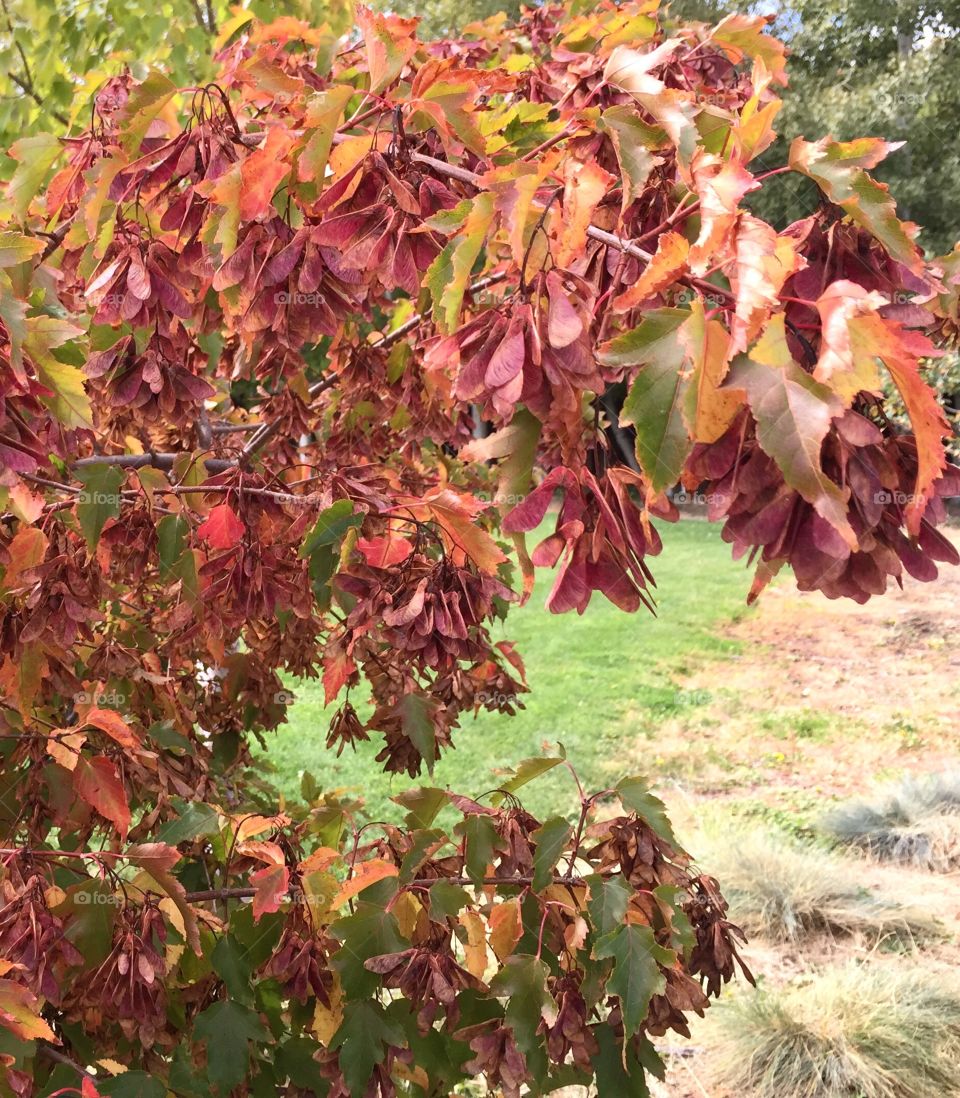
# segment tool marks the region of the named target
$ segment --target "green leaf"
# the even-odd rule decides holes
[[[383,1062],[386,1045],[401,1047],[405,1045],[404,1032],[386,1016],[378,1002],[348,1002],[344,1012],[344,1020],[331,1041],[331,1048],[339,1050],[339,1066],[351,1095],[363,1095],[370,1081],[374,1067]]]
[[[683,413],[684,398],[689,382],[686,370],[687,352],[679,331],[681,325],[690,315],[688,310],[664,308],[649,312],[638,327],[601,345],[597,356],[604,365],[620,367],[641,367],[631,386],[620,414],[621,422],[633,424],[636,429],[636,452],[639,463],[653,490],[659,493],[672,486],[678,481],[691,444]]]
[[[644,778],[637,776],[623,778],[615,787],[622,803],[639,816],[663,839],[675,847],[679,846],[668,817],[665,803],[649,791],[649,785]]]
[[[157,525],[158,555],[161,575],[174,572],[176,566],[182,557],[186,536],[189,531],[189,525],[181,515],[169,514],[162,517]]]
[[[922,254],[914,242],[912,232],[896,217],[896,204],[887,186],[874,180],[866,170],[874,167],[891,152],[899,148],[902,143],[889,143],[877,138],[862,138],[846,142],[835,141],[831,136],[810,143],[799,137],[792,142],[789,155],[789,167],[812,178],[833,202],[840,206],[852,220],[880,240],[891,255],[921,275],[923,270]]]
[[[91,551],[95,550],[104,525],[110,517],[119,517],[121,497],[120,490],[124,480],[124,473],[119,467],[105,464],[94,464],[77,469],[77,477],[85,488],[77,497],[77,516],[88,547]]]
[[[445,833],[438,829],[413,831],[409,836],[412,840],[412,844],[404,855],[400,868],[398,883],[401,887],[413,880],[417,871],[429,857],[433,857],[436,852],[451,841]]]
[[[631,889],[621,877],[605,878],[598,874],[591,874],[584,879],[590,890],[587,906],[591,922],[598,937],[607,935],[623,924],[629,900],[632,894]]]
[[[0,232],[0,268],[10,267],[26,261],[43,250],[45,244],[40,239],[24,236],[20,232]]]
[[[532,886],[536,892],[545,888],[551,883],[554,869],[572,834],[573,828],[563,817],[555,816],[544,822],[542,826],[531,834],[531,840],[537,844],[533,859],[534,869]]]
[[[430,290],[433,301],[433,318],[442,334],[449,334],[456,329],[464,295],[472,269],[481,251],[494,214],[494,196],[489,192],[482,192],[476,196],[466,221],[462,235],[449,242],[427,271],[423,282]]]
[[[598,1095],[615,1095],[619,1098],[650,1098],[650,1093],[646,1080],[644,1069],[637,1059],[632,1041],[622,1048],[610,1026],[600,1022],[591,1028],[598,1042],[599,1050],[592,1060]]]
[[[352,502],[346,499],[337,501],[319,515],[315,524],[306,537],[298,553],[301,559],[311,557],[319,548],[338,544],[349,529],[360,526],[364,518],[363,514],[355,514]]]
[[[380,976],[365,969],[364,963],[367,959],[406,948],[408,944],[401,937],[396,919],[392,914],[373,904],[360,902],[354,914],[338,920],[331,925],[331,933],[343,943],[343,948],[338,950],[331,964],[339,972],[344,990],[348,998],[361,999],[374,994],[380,985]]]
[[[62,362],[53,355],[52,350],[81,335],[81,331],[67,321],[51,316],[27,317],[23,346],[36,365],[38,378],[52,393],[41,398],[61,423],[68,427],[92,427],[90,404],[84,388],[84,374],[78,367]]]
[[[248,1072],[249,1060],[249,1042],[270,1042],[270,1036],[255,1011],[233,1000],[215,1002],[197,1017],[194,1024],[194,1032],[198,1038],[207,1040],[207,1075],[211,1083],[226,1092],[242,1083]]]
[[[121,132],[121,145],[125,151],[133,154],[137,153],[150,125],[177,92],[177,88],[164,73],[153,69],[142,83],[133,85],[123,111],[123,122]]]
[[[204,804],[201,800],[182,800],[175,796],[171,801],[171,807],[175,807],[180,815],[174,819],[168,820],[157,830],[156,841],[169,843],[174,848],[178,842],[186,842],[190,839],[200,839],[220,831],[220,816],[212,806]]]
[[[561,744],[559,746],[563,754],[557,757],[542,756],[532,757],[521,761],[514,770],[514,776],[502,784],[497,792],[490,797],[491,804],[498,805],[503,801],[506,794],[513,792],[564,762],[566,756]]]
[[[449,917],[456,917],[459,913],[470,901],[470,897],[464,888],[445,880],[440,879],[430,887],[430,915],[437,922]]]
[[[49,134],[39,134],[22,138],[9,149],[9,155],[19,163],[7,187],[7,196],[12,211],[18,220],[24,220],[30,201],[41,191],[46,175],[63,150],[63,145],[56,136]]]
[[[433,717],[436,709],[436,702],[420,692],[412,691],[401,698],[398,707],[402,731],[411,741],[426,763],[428,771],[432,776],[436,755],[436,735]]]
[[[542,1018],[551,1026],[557,1018],[557,1007],[547,987],[549,969],[544,961],[534,956],[513,954],[490,982],[491,993],[498,997],[508,999],[504,1017],[511,1027],[517,1044],[528,1057],[536,1055],[541,1048],[541,1040],[536,1034]]]
[[[404,820],[406,827],[410,829],[427,828],[432,824],[438,813],[449,802],[448,793],[444,790],[434,787],[418,787],[404,791],[391,799],[408,810]]]
[[[657,944],[651,927],[626,923],[598,941],[594,948],[594,956],[598,959],[614,958],[614,966],[606,987],[607,992],[619,997],[625,1032],[628,1037],[636,1033],[646,1018],[650,1001],[653,996],[665,992],[666,982],[657,962],[670,966],[676,962],[676,953]]]
[[[844,412],[843,402],[831,389],[815,380],[793,360],[786,342],[783,314],[772,317],[762,338],[748,354],[735,359],[723,388],[744,390],[756,423],[757,439],[764,452],[777,463],[787,484],[794,489],[855,549],[859,542],[847,518],[848,488],[842,489],[827,476],[821,465],[821,448],[833,419]]]
[[[101,963],[109,955],[118,908],[112,887],[106,880],[92,880],[67,888],[64,900],[53,910],[65,923],[64,936],[75,945],[84,958],[85,968],[89,969]]]
[[[214,971],[223,981],[232,999],[249,1004],[253,1001],[251,980],[252,966],[248,952],[231,934],[224,934],[218,941],[211,955],[211,961]]]
[[[488,866],[492,860],[495,850],[503,848],[503,842],[497,833],[490,817],[482,814],[474,814],[468,816],[454,827],[455,832],[464,839],[466,846],[466,867],[468,875],[477,886],[481,885]]]
[[[298,158],[298,178],[305,181],[316,180],[323,181],[334,133],[348,101],[356,93],[356,89],[347,85],[334,85],[315,95],[308,101],[304,129],[306,143]]]
[[[607,132],[613,145],[621,172],[623,188],[622,203],[623,210],[642,193],[653,168],[662,162],[662,158],[655,155],[653,151],[666,143],[666,134],[662,129],[648,125],[633,108],[627,105],[609,107],[600,117],[599,127]]]
[[[152,1076],[142,1071],[127,1071],[113,1078],[98,1078],[96,1085],[98,1092],[106,1098],[165,1098],[168,1089],[161,1082]]]

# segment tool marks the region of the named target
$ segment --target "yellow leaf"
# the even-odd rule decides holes
[[[478,979],[483,979],[486,970],[488,957],[485,936],[485,929],[483,919],[476,911],[468,910],[461,913],[459,917],[459,923],[467,930],[467,940],[464,945],[465,957],[465,966],[470,973]]]

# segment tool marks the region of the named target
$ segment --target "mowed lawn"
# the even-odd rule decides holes
[[[324,746],[332,708],[324,708],[322,687],[316,681],[290,682],[296,696],[288,722],[270,741],[266,756],[277,770],[272,779],[289,797],[298,798],[302,772],[309,771],[323,790],[337,789],[362,798],[370,819],[400,819],[403,810],[389,799],[414,784],[431,784],[475,797],[498,786],[498,773],[530,756],[553,753],[559,741],[588,791],[608,787],[627,774],[652,772],[656,752],[655,733],[661,722],[711,701],[705,691],[684,690],[684,680],[701,660],[734,653],[737,645],[718,636],[717,626],[745,613],[751,573],[730,557],[730,547],[721,541],[719,527],[690,517],[673,526],[659,525],[665,547],[660,557],[648,559],[657,582],[657,616],[623,613],[596,593],[585,615],[551,615],[543,605],[552,577],[542,572],[527,606],[512,609],[505,624],[497,627],[496,637],[515,641],[525,660],[530,693],[522,696],[526,707],[513,716],[490,713],[464,717],[462,727],[454,732],[455,749],[444,754],[430,775],[415,779],[382,773],[374,758],[383,743],[379,736],[338,758]],[[534,814],[567,813],[578,804],[572,778],[566,768],[557,768],[521,791],[521,800]],[[354,702],[363,715],[362,693],[355,691]]]

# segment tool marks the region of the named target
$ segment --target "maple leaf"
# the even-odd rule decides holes
[[[197,529],[198,536],[216,549],[232,549],[241,542],[247,529],[228,503],[214,505],[205,521]]]
[[[78,795],[102,816],[114,824],[123,839],[126,835],[131,819],[131,812],[125,789],[116,764],[105,756],[96,756],[91,759],[79,757],[74,773],[74,787]]]
[[[887,186],[872,179],[867,172],[902,144],[871,138],[863,138],[847,142],[838,142],[829,137],[810,143],[799,137],[790,145],[789,167],[811,177],[835,204],[840,206],[852,220],[878,238],[893,257],[918,274],[923,272],[923,257],[915,242],[919,227],[911,222],[901,222],[896,215],[896,205]]]
[[[493,196],[490,192],[482,192],[474,200],[461,235],[448,243],[425,274],[423,284],[431,291],[434,317],[440,331],[447,335],[455,329],[472,268],[483,246],[495,212]]]
[[[105,732],[114,740],[122,746],[129,749],[135,749],[141,746],[141,740],[126,721],[114,710],[98,708],[95,704],[82,716],[82,726],[91,726]]]
[[[29,989],[10,979],[0,977],[0,1025],[22,1041],[45,1040],[55,1044],[61,1043],[46,1021],[39,1016],[40,1003]]]
[[[943,474],[947,460],[942,439],[950,434],[950,427],[935,394],[924,381],[919,370],[920,362],[939,353],[929,339],[921,333],[907,329],[895,321],[886,320],[875,313],[853,318],[849,324],[855,359],[874,356],[880,359],[892,378],[903,399],[916,440],[918,469],[914,489],[905,509],[906,526],[909,533],[915,536],[921,533],[921,524],[928,501],[932,498],[934,484]]]
[[[711,154],[699,152],[691,164],[692,188],[700,197],[701,217],[700,232],[689,253],[689,265],[694,274],[703,275],[709,267],[714,254],[725,250],[738,221],[739,203],[743,196],[761,186],[751,173],[736,159],[723,160]]]
[[[710,40],[722,48],[734,64],[739,64],[745,56],[759,60],[775,82],[787,85],[786,62],[787,53],[783,43],[773,36],[763,33],[773,17],[769,15],[753,16],[734,13],[723,18],[709,33]]]
[[[356,10],[356,20],[361,30],[367,57],[367,67],[370,77],[370,93],[380,93],[394,81],[417,50],[418,44],[414,36],[417,20],[382,14],[359,4]]]
[[[736,393],[721,387],[729,366],[729,336],[722,323],[715,319],[707,319],[702,300],[696,297],[691,305],[691,314],[678,331],[692,366],[690,380],[685,392],[682,409],[691,437],[701,443],[713,442],[722,437],[732,423],[743,403]]]
[[[616,179],[593,161],[580,165],[575,161],[567,161],[564,168],[564,188],[562,200],[562,217],[557,233],[559,243],[556,259],[557,266],[567,267],[582,250],[587,240],[587,232],[597,206],[610,189]]]
[[[614,308],[619,311],[626,311],[637,306],[671,286],[688,270],[689,242],[677,232],[669,231],[662,234],[658,240],[657,250],[638,280],[614,300]]]
[[[857,547],[857,538],[847,517],[849,489],[840,488],[824,472],[820,458],[821,447],[833,419],[843,412],[843,404],[831,389],[816,381],[794,362],[787,346],[784,319],[781,314],[772,318],[764,335],[749,353],[734,362],[725,383],[726,388],[744,390],[757,425],[757,438],[762,448],[777,463],[787,484],[794,488],[839,533],[851,550]]]
[[[377,882],[388,878],[397,876],[399,871],[395,865],[382,859],[371,859],[355,866],[353,874],[341,887],[331,902],[331,909],[336,909],[342,906],[350,899]]]
[[[654,492],[658,494],[676,483],[690,447],[690,442],[682,411],[689,379],[686,367],[687,353],[679,334],[679,328],[690,314],[687,310],[665,308],[649,312],[638,327],[609,341],[598,349],[599,360],[609,366],[641,366],[632,384],[620,414],[621,421],[635,425],[637,458]]]
[[[609,136],[619,164],[622,180],[621,214],[625,213],[629,205],[642,194],[652,171],[665,161],[654,153],[666,142],[666,135],[663,131],[648,125],[634,109],[624,105],[609,107],[601,116],[600,125]]]
[[[789,238],[778,234],[765,222],[749,214],[740,214],[735,232],[735,255],[731,276],[731,281],[736,294],[735,314],[731,326],[730,354],[734,355],[743,351],[758,337],[771,313],[779,306],[779,296],[787,279],[805,265]]]
[[[259,921],[264,914],[278,911],[286,896],[289,886],[289,870],[285,864],[273,864],[251,873],[249,880],[255,891],[252,902],[254,921]]]

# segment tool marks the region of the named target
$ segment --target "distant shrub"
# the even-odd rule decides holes
[[[911,966],[862,967],[853,964],[824,971],[813,978],[782,989],[763,989],[727,999],[716,1012],[713,1034],[718,1075],[733,1094],[764,1098],[943,1098],[960,1093],[960,985],[954,977]]]
[[[855,801],[839,807],[829,814],[824,822],[824,829],[837,842],[858,848],[880,859],[940,872],[948,872],[960,867],[960,771],[943,775],[906,779],[873,801]]]

